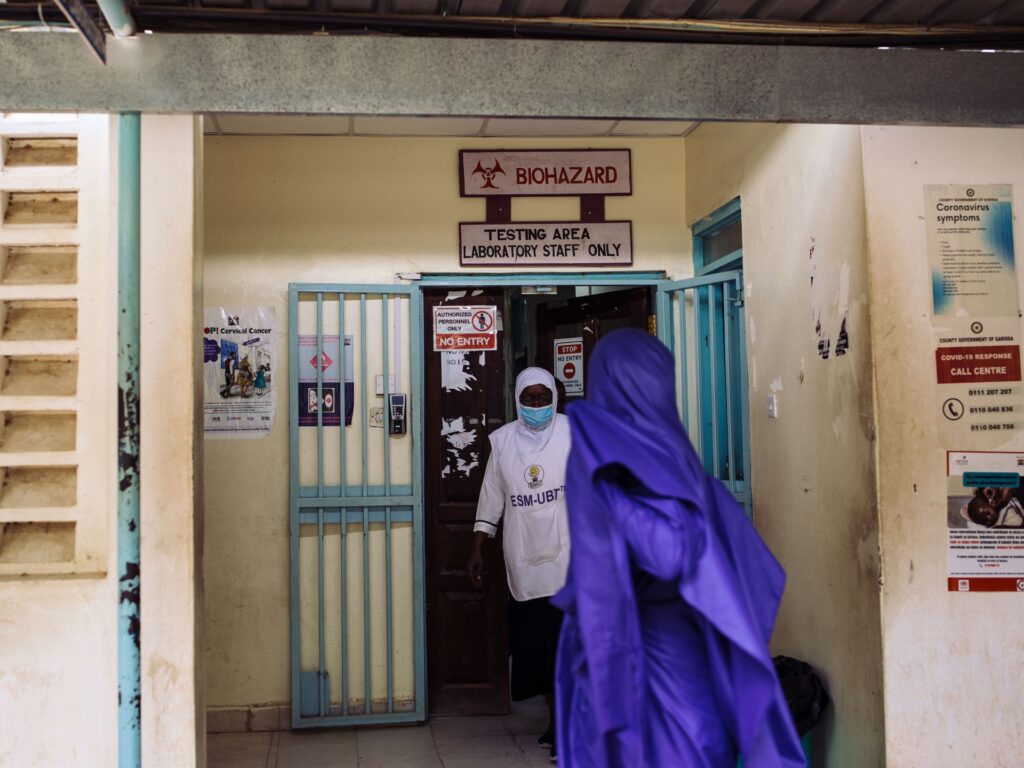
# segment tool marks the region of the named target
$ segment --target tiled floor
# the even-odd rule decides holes
[[[421,726],[414,726],[254,733],[210,734],[208,738],[208,768],[538,768],[551,766],[547,750],[538,746],[537,737],[547,725],[547,712],[542,698],[515,704],[511,715],[499,717],[438,717]]]

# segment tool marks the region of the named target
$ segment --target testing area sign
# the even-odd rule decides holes
[[[433,351],[497,351],[497,306],[435,306],[433,312]]]
[[[568,265],[583,266],[630,266],[632,262],[631,237],[631,221],[614,221],[593,223],[516,222],[504,224],[460,223],[460,265],[465,266],[515,266],[520,267]]]

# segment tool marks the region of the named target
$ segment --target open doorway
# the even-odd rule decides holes
[[[549,286],[523,285],[424,289],[424,329],[432,328],[435,308],[445,306],[493,307],[497,320],[497,349],[493,351],[435,351],[431,332],[424,335],[424,418],[425,450],[424,479],[426,539],[426,614],[429,711],[433,714],[503,714],[509,711],[508,591],[500,535],[485,550],[485,578],[481,587],[474,587],[464,569],[470,554],[477,501],[489,453],[488,434],[516,417],[513,393],[516,375],[528,366],[550,369],[565,384],[569,401],[584,397],[590,353],[601,336],[624,326],[652,331],[653,286],[620,285],[586,286],[561,284]]]

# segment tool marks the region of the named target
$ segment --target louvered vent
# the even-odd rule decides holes
[[[107,246],[109,214],[109,118],[102,117],[0,115],[0,578],[105,572],[109,503],[111,377],[108,285],[113,278]]]

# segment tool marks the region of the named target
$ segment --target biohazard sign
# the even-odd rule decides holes
[[[554,363],[555,375],[564,384],[567,395],[584,396],[583,343],[582,337],[575,338],[556,339],[554,343]]]
[[[434,351],[497,351],[497,306],[489,306],[436,306],[433,311]]]

